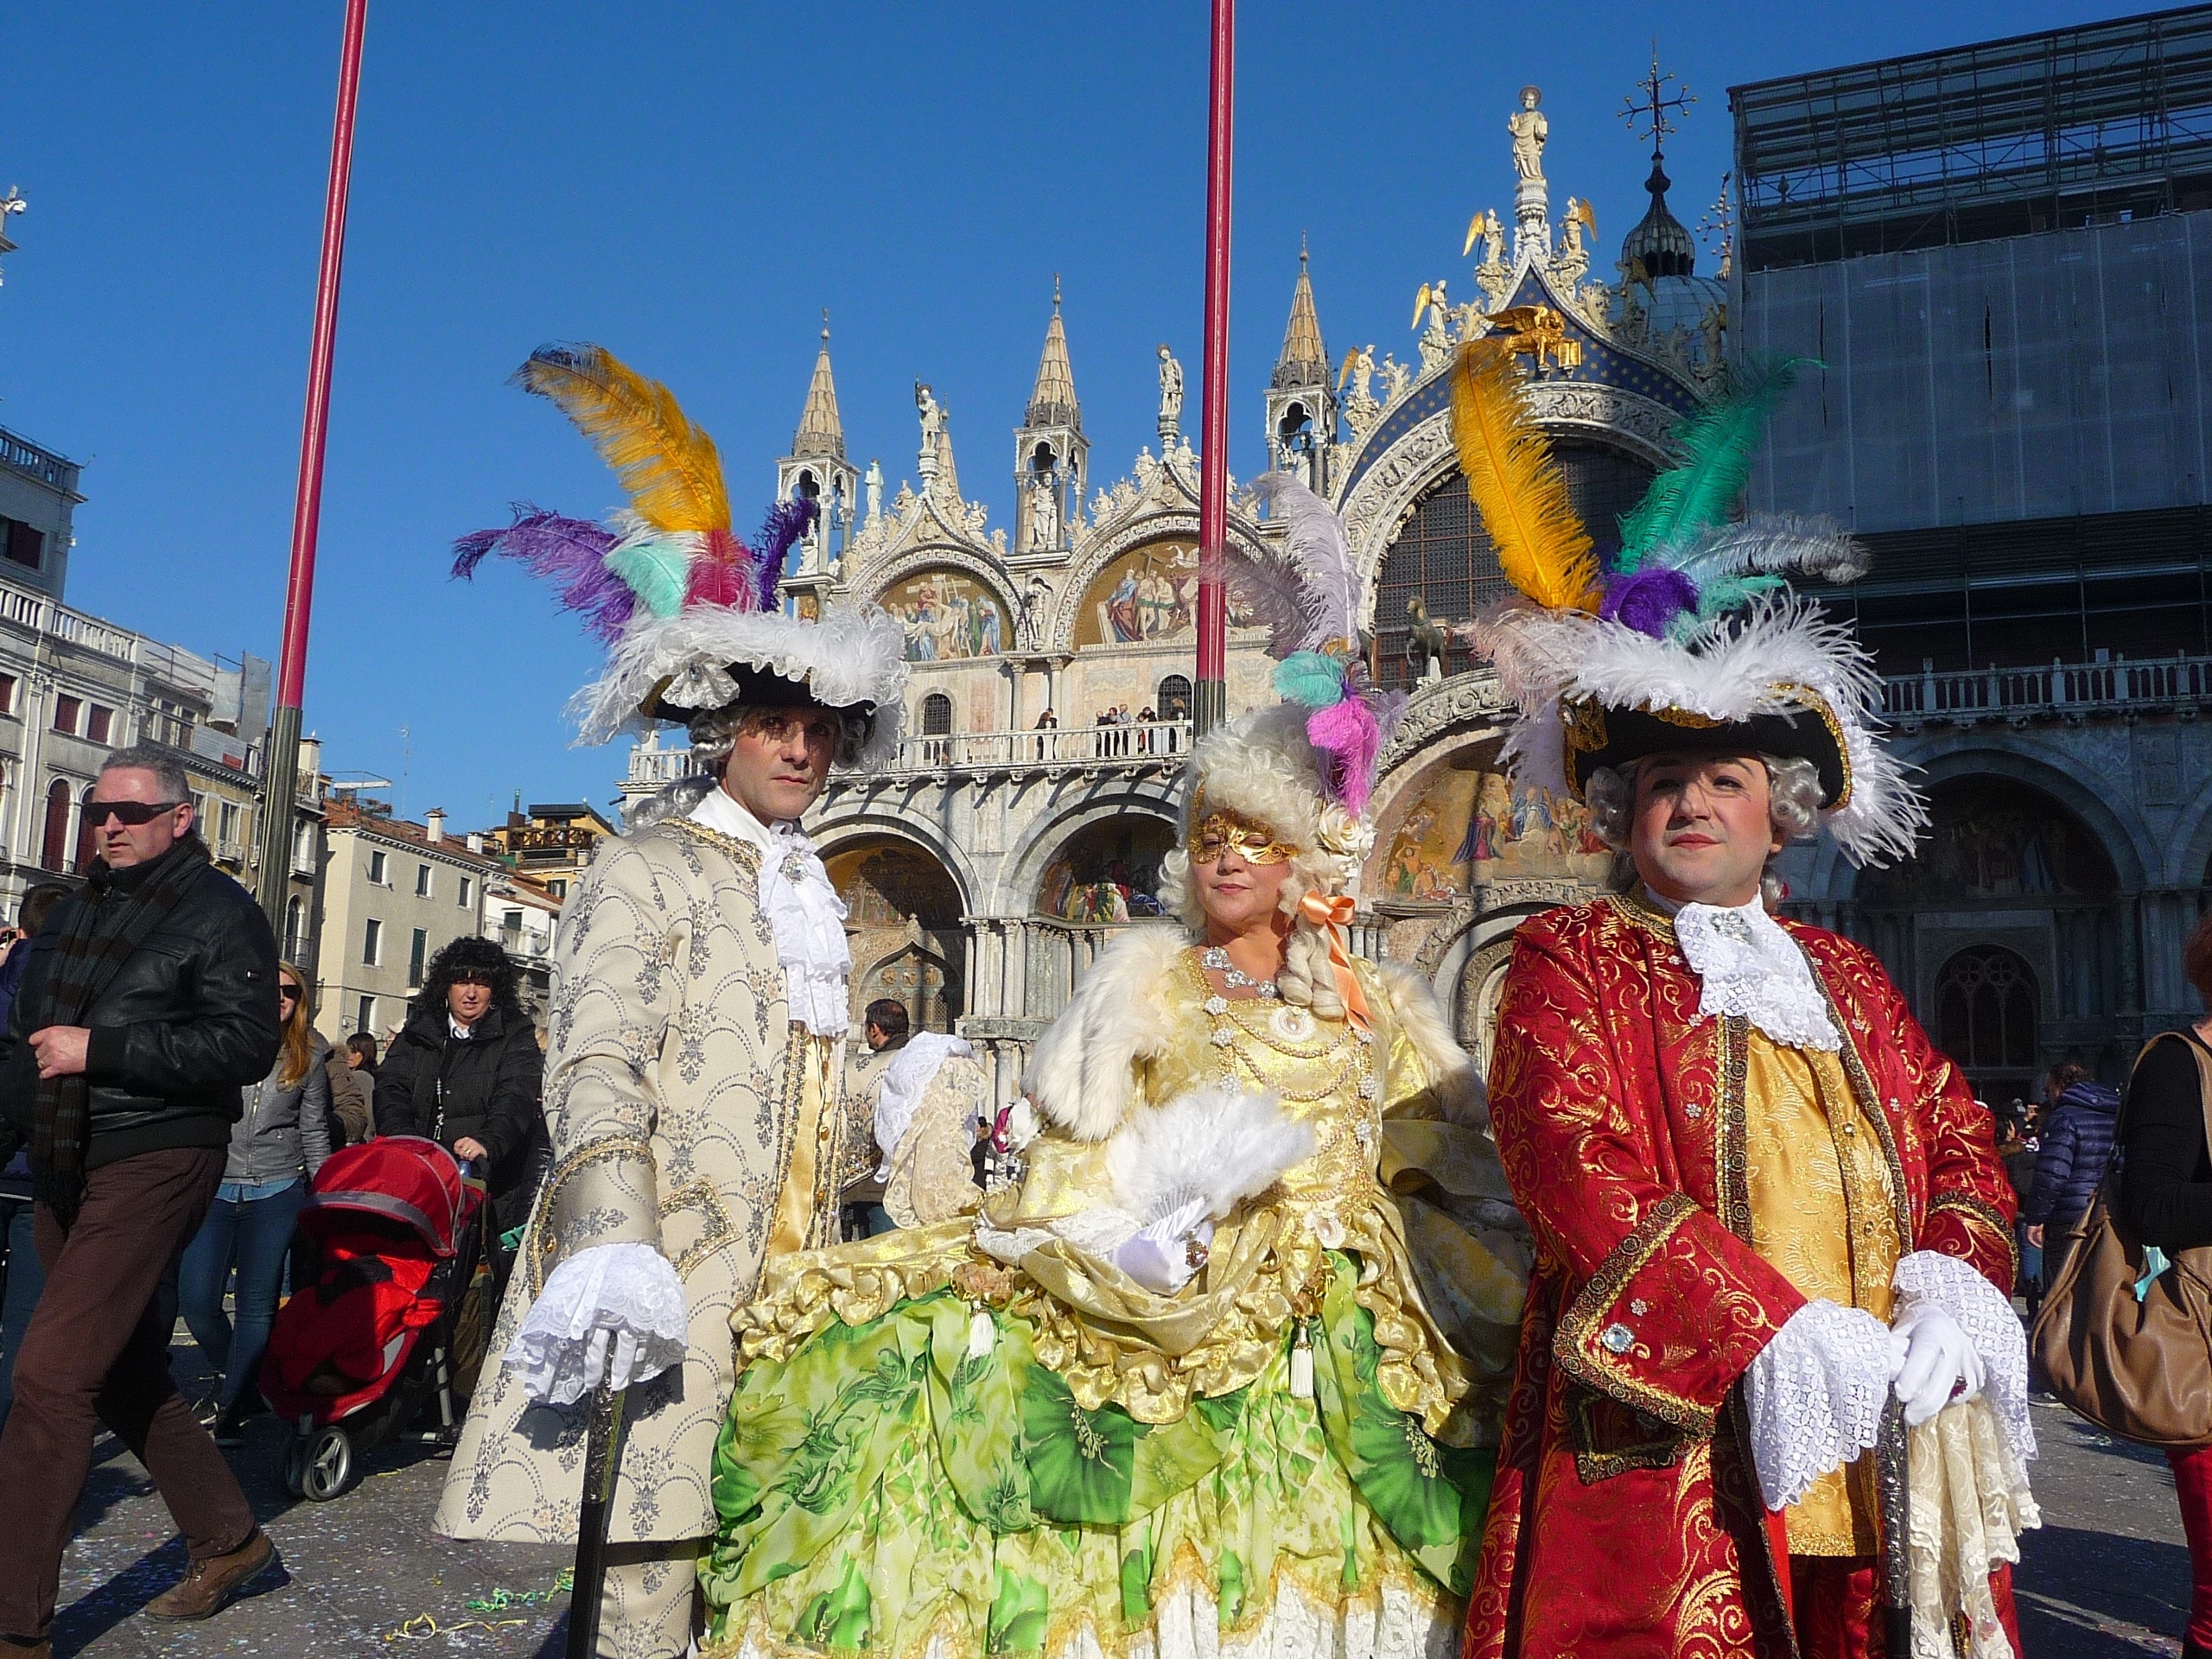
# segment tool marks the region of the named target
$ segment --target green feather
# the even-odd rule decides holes
[[[1652,552],[1725,523],[1745,487],[1773,404],[1811,359],[1785,359],[1769,365],[1751,365],[1734,377],[1727,391],[1679,427],[1673,438],[1682,461],[1658,475],[1640,503],[1620,519],[1622,543],[1616,567],[1625,573],[1639,569]]]
[[[685,543],[671,537],[652,536],[628,541],[612,550],[606,558],[607,567],[632,588],[644,606],[656,616],[672,617],[681,611],[688,587],[691,556]]]
[[[1344,668],[1338,660],[1319,652],[1300,651],[1285,658],[1274,671],[1273,684],[1279,696],[1315,709],[1332,707],[1344,697]]]

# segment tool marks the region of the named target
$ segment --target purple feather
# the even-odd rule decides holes
[[[1656,639],[1665,639],[1669,624],[1680,613],[1696,611],[1699,593],[1695,582],[1681,571],[1662,566],[1606,577],[1606,592],[1599,610],[1601,617]]]
[[[484,558],[493,552],[521,562],[532,575],[559,583],[561,606],[582,615],[588,631],[609,644],[620,637],[634,608],[635,594],[605,565],[605,556],[619,538],[602,525],[517,504],[515,522],[505,530],[477,531],[455,541],[453,575],[471,578]]]
[[[811,529],[818,515],[817,502],[809,498],[797,497],[774,503],[769,510],[757,540],[758,575],[760,587],[760,609],[770,612],[779,608],[779,589],[786,556],[791,548]]]

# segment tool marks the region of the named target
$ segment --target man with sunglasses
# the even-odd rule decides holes
[[[235,1478],[172,1379],[159,1284],[199,1225],[219,1185],[243,1090],[270,1072],[280,1046],[276,939],[251,896],[213,866],[195,828],[186,777],[171,751],[140,744],[110,755],[83,810],[96,854],[81,887],[57,906],[35,939],[0,1049],[0,1153],[29,1144],[35,1201],[35,1241],[48,1278],[15,1369],[16,1399],[0,1443],[0,1659],[48,1654],[60,1560],[103,1422],[145,1465],[184,1535],[191,1564],[184,1580],[146,1605],[150,1618],[201,1619],[218,1612],[276,1559]]]

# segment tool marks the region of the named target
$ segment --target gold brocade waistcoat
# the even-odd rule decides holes
[[[1878,1133],[1866,1120],[1836,1053],[1778,1046],[1753,1027],[1748,1037],[1745,1093],[1746,1173],[1754,1249],[1806,1296],[1864,1309],[1887,1323],[1894,1300],[1892,1279],[1901,1250],[1892,1178]],[[1865,1457],[1818,1478],[1802,1500],[1785,1515],[1792,1554],[1868,1556],[1879,1549],[1872,1459]]]
[[[836,1039],[817,1036],[795,1020],[790,1026],[784,1077],[791,1150],[786,1173],[778,1197],[766,1250],[772,1256],[823,1248],[837,1242],[838,1196],[846,1123],[840,1095],[841,1045]]]

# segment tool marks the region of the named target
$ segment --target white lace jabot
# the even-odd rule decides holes
[[[1700,1014],[1707,1016],[1742,1015],[1772,1041],[1784,1046],[1837,1051],[1841,1039],[1805,954],[1758,901],[1733,907],[1694,903],[1674,906],[1653,894],[1653,903],[1672,912],[1677,939],[1686,960],[1701,982]]]
[[[710,790],[688,816],[695,822],[752,846],[760,854],[760,898],[777,943],[779,961],[784,973],[789,1018],[819,1036],[837,1036],[849,1028],[847,982],[852,963],[843,925],[849,911],[829,881],[824,867],[808,837],[791,822],[766,826],[721,787]]]

